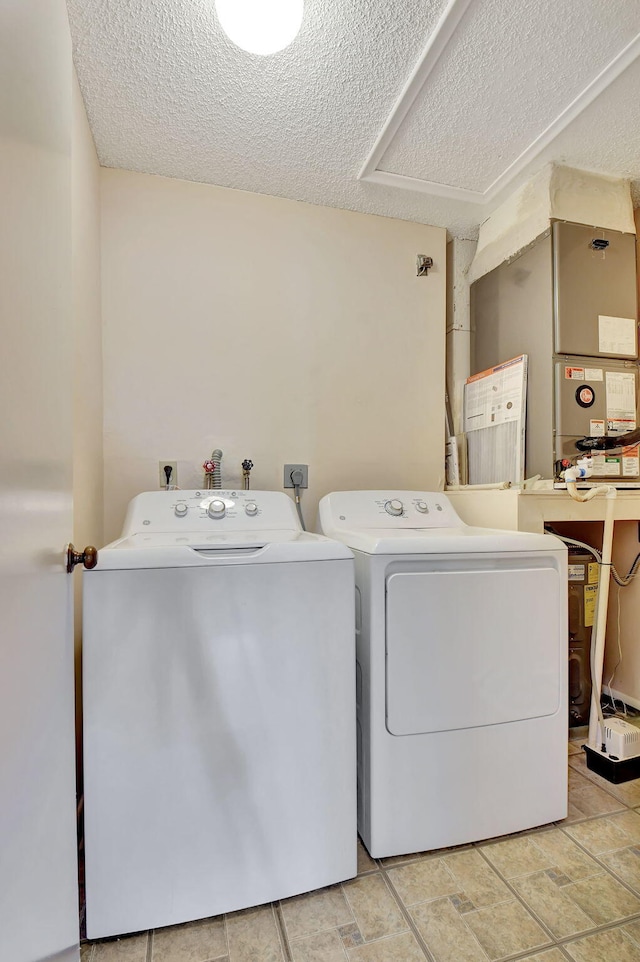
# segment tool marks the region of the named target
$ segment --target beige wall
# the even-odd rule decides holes
[[[224,450],[223,486],[240,486],[242,458],[253,459],[252,488],[281,489],[284,462],[309,463],[310,487],[303,500],[308,526],[314,525],[318,498],[332,489],[378,487],[442,488],[443,478],[443,419],[445,320],[445,231],[403,221],[313,206],[266,196],[115,170],[102,170],[103,311],[105,455],[105,535],[108,540],[119,533],[128,500],[140,491],[157,488],[159,459],[177,460],[180,487],[201,487],[201,464],[215,446]],[[431,255],[436,265],[427,278],[415,277],[416,253]]]
[[[100,169],[77,80],[73,77],[73,102],[71,172],[73,340],[73,538],[77,549],[89,544],[100,546],[103,542],[103,456],[101,303],[100,280]],[[74,574],[76,697],[80,706],[81,598],[82,574],[79,566]],[[81,714],[77,715],[79,747]]]
[[[638,300],[638,304],[640,309],[640,209],[636,209],[634,212],[634,222],[636,230],[636,261]]]
[[[612,579],[610,591],[603,684],[605,693],[609,694],[609,685],[617,697],[621,697],[634,707],[640,708],[640,646],[638,642],[638,619],[640,615],[640,577],[636,577],[629,586],[620,589]],[[613,561],[619,574],[626,575],[640,549],[639,522],[616,522],[614,532]]]

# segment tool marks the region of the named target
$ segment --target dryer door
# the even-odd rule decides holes
[[[566,662],[566,621],[563,633],[563,594],[567,589],[555,567],[524,567],[527,562],[511,558],[505,562],[493,560],[491,569],[475,570],[462,561],[457,569],[443,570],[399,570],[387,577],[386,621],[387,668],[386,687],[387,729],[396,736],[501,724],[556,713],[561,703],[562,656]]]

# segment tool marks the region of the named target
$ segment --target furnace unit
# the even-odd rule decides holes
[[[525,476],[554,477],[558,461],[576,456],[575,440],[586,436],[621,435],[636,428],[638,361],[635,235],[563,222],[554,222],[547,232],[509,261],[505,262],[471,285],[472,371],[478,373],[519,354],[529,355],[526,439]],[[633,482],[640,480],[637,447],[611,457],[600,453],[594,458],[595,477]]]

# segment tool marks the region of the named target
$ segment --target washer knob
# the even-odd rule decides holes
[[[217,519],[223,518],[226,512],[226,506],[223,500],[215,499],[209,503],[207,511],[210,518]]]
[[[396,516],[402,516],[404,508],[403,504],[400,500],[394,499],[386,502],[385,506],[385,510],[389,515]]]
[[[248,502],[245,507],[245,511],[248,516],[255,516],[258,511],[258,505],[254,502]]]
[[[180,502],[175,505],[175,515],[179,517],[184,517],[188,512],[188,508],[187,504],[183,502]]]
[[[423,501],[418,501],[415,506],[417,511],[421,513],[428,513],[429,509],[427,503]]]

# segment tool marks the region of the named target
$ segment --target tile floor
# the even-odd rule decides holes
[[[108,941],[82,944],[81,962],[426,962],[495,962],[512,959],[542,962],[640,962],[640,779],[615,786],[587,770],[579,741],[569,742],[570,804],[567,820],[528,832],[452,849],[373,861],[359,842],[359,873],[357,879],[276,903],[197,922]]]

